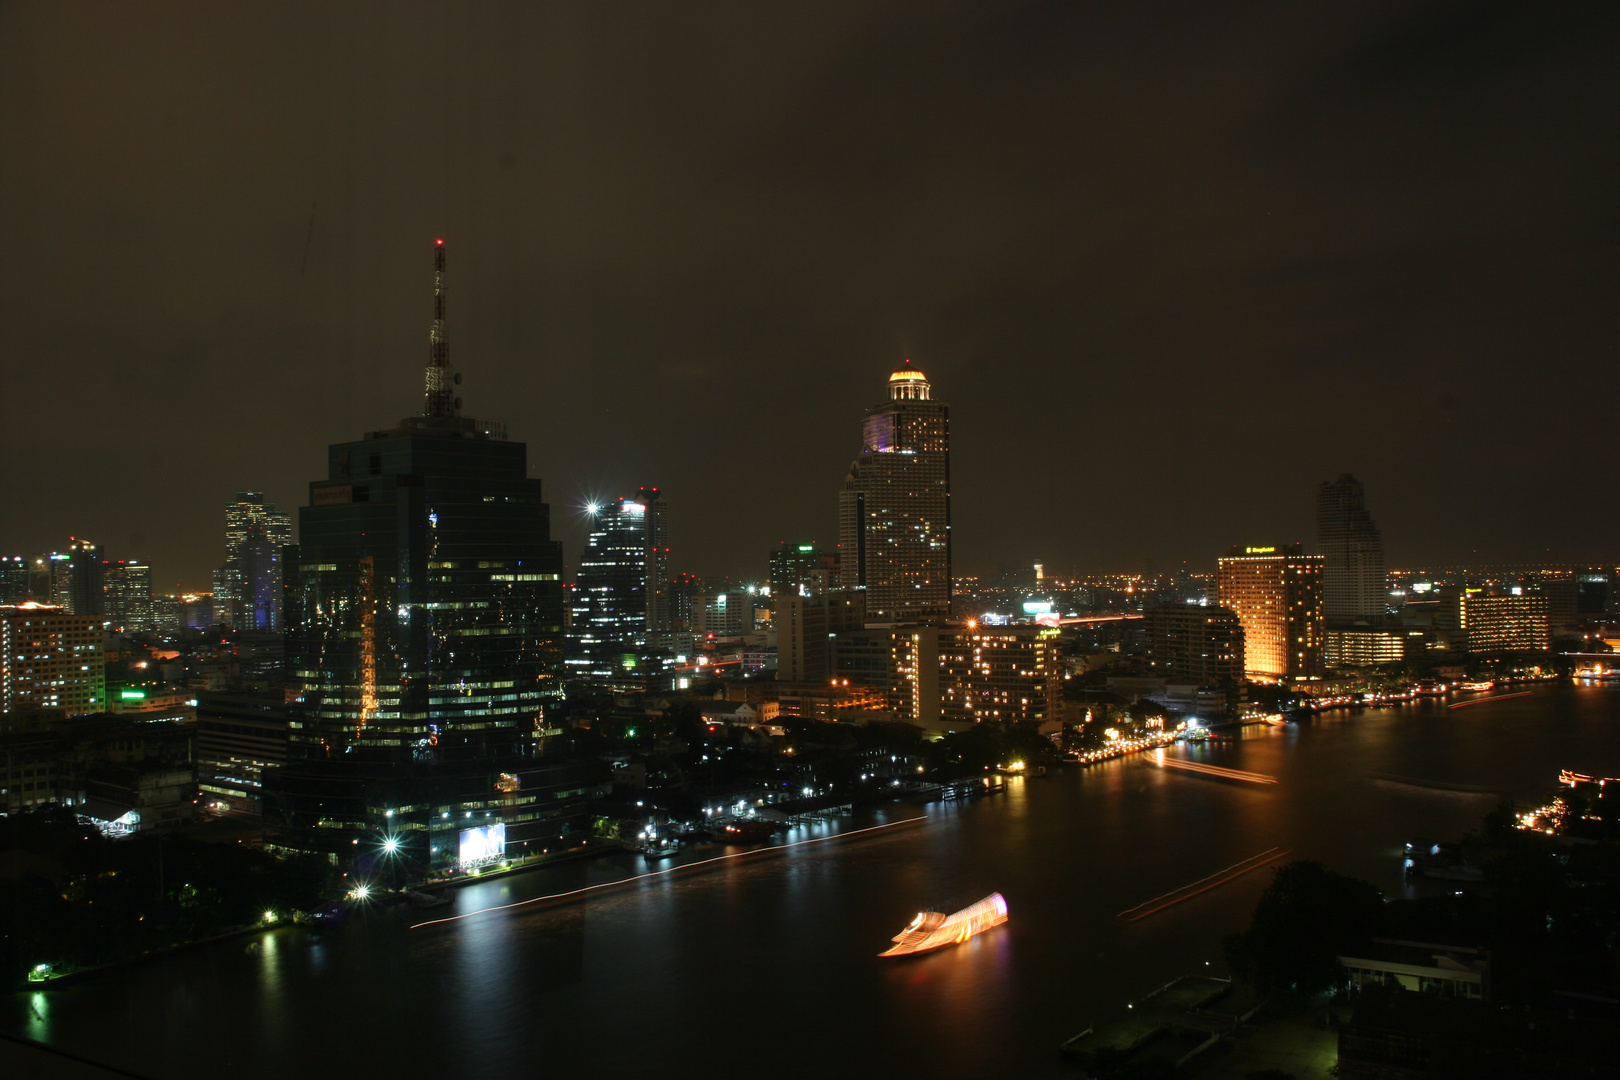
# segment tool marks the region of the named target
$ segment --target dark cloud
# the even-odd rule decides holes
[[[1310,537],[1313,484],[1348,469],[1364,480],[1394,561],[1611,557],[1620,504],[1603,472],[1616,393],[1616,8],[1536,4],[862,5],[8,5],[0,44],[0,288],[8,303],[0,452],[7,494],[0,550],[30,552],[78,532],[155,562],[161,580],[200,584],[222,552],[222,503],[238,487],[296,506],[324,466],[324,447],[417,409],[429,311],[430,240],[449,239],[451,344],[470,413],[504,418],[548,488],[571,561],[578,556],[577,502],[647,482],[671,494],[678,565],[706,572],[758,573],[765,549],[782,537],[833,538],[835,493],[890,364],[913,356],[952,405],[958,565],[967,572],[1017,558],[1090,568],[1202,563],[1240,539]]]

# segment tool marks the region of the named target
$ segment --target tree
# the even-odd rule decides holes
[[[1261,992],[1319,993],[1342,981],[1344,975],[1337,956],[1357,950],[1371,936],[1383,914],[1382,896],[1372,884],[1332,872],[1314,861],[1294,861],[1276,870],[1272,883],[1258,901],[1248,931],[1226,939],[1227,956],[1234,970],[1248,977]]]

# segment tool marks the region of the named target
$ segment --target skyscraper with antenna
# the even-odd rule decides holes
[[[536,754],[546,699],[558,692],[562,627],[561,548],[552,538],[540,481],[527,476],[526,447],[506,440],[504,425],[462,416],[458,375],[450,369],[445,324],[445,245],[434,245],[434,308],[421,414],[328,449],[328,477],[309,484],[309,503],[299,510],[299,540],[287,559],[286,625],[288,670],[297,714],[289,756],[296,759],[429,763]]]

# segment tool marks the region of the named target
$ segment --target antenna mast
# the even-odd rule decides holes
[[[449,366],[447,344],[445,338],[445,257],[444,240],[438,239],[435,248],[435,297],[434,318],[430,328],[430,358],[426,369],[424,415],[429,418],[444,418],[460,416],[460,400],[455,395],[455,384],[459,383],[459,377],[453,375]]]

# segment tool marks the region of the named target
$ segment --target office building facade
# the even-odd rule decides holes
[[[238,491],[235,500],[226,507],[226,561],[214,574],[215,618],[237,630],[280,630],[284,577],[283,550],[293,542],[291,516],[266,503],[262,492]]]
[[[1219,606],[1235,612],[1243,629],[1245,674],[1248,679],[1267,682],[1292,681],[1320,676],[1322,667],[1321,653],[1324,627],[1321,586],[1323,557],[1304,555],[1299,545],[1235,547],[1217,562],[1217,590]]]
[[[594,508],[592,524],[571,598],[570,645],[567,666],[570,678],[588,681],[610,680],[652,642],[661,642],[674,631],[674,605],[668,561],[667,505],[656,488],[642,488],[634,498],[625,498]]]
[[[122,632],[143,633],[156,629],[156,624],[151,587],[151,568],[144,561],[106,561],[103,566],[103,587],[105,619],[108,628]]]
[[[1381,534],[1365,506],[1363,485],[1347,472],[1334,481],[1322,482],[1317,492],[1317,525],[1318,549],[1323,558],[1322,577],[1323,613],[1328,626],[1346,626],[1357,624],[1380,626],[1386,621],[1388,607],[1386,570]]]
[[[844,587],[863,587],[867,592],[867,617],[871,622],[888,623],[946,620],[950,615],[951,577],[950,492],[948,407],[932,397],[932,387],[922,372],[907,366],[889,377],[889,399],[869,410],[864,422],[861,452],[850,467],[839,502],[841,573]]]

